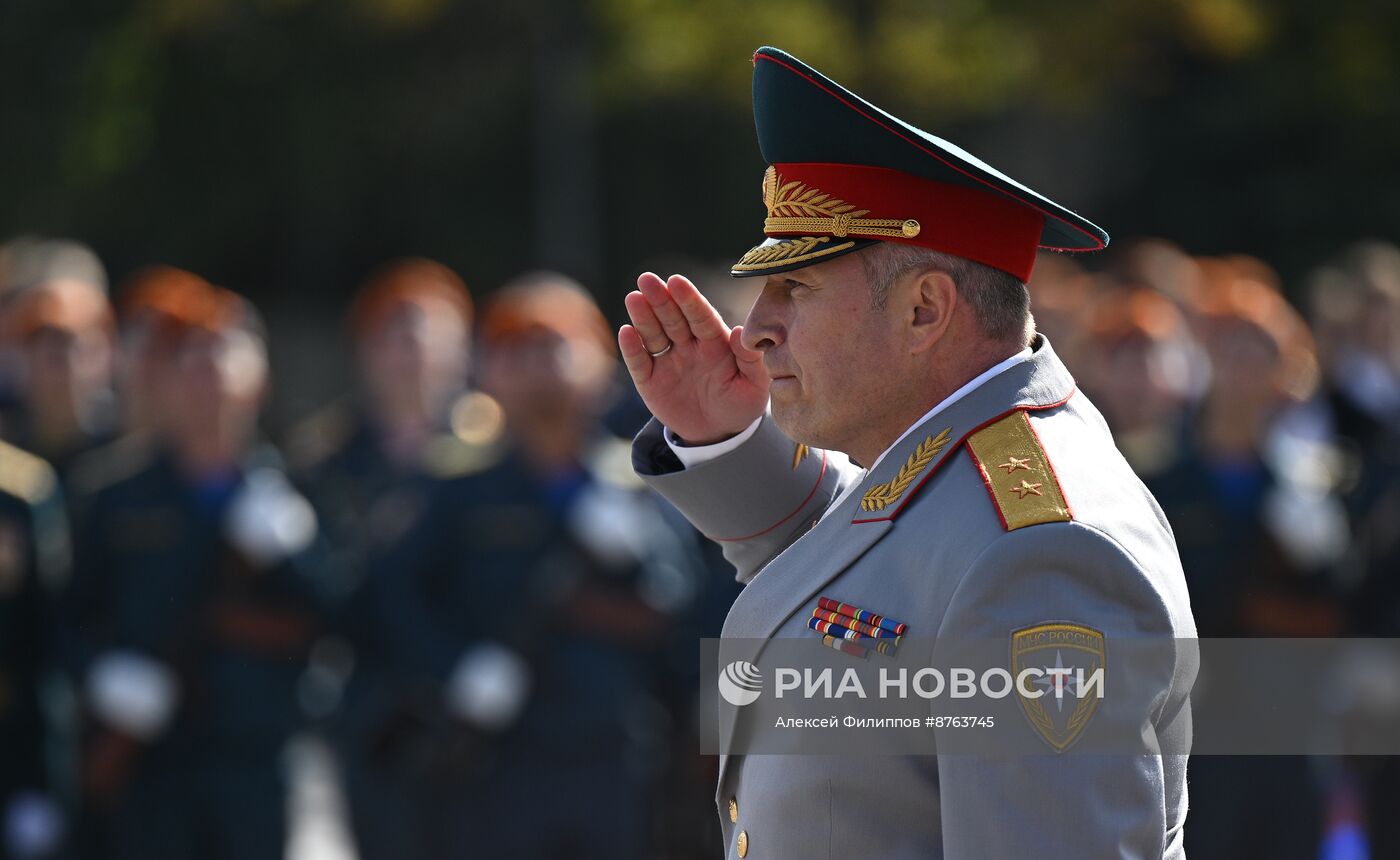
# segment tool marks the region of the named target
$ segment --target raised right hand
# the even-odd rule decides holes
[[[728,328],[718,312],[688,279],[676,274],[665,282],[649,271],[638,278],[638,290],[628,294],[624,301],[633,324],[622,326],[617,337],[622,355],[636,388],[653,415],[683,441],[696,445],[719,442],[741,432],[765,411],[771,380],[763,366],[761,352],[746,350],[741,343],[742,327]],[[658,358],[651,355],[666,348],[669,342],[671,348]]]

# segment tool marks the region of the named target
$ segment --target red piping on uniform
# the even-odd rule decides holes
[[[990,476],[986,469],[969,444],[966,448],[966,450],[975,466],[978,470],[987,489],[991,497],[995,500],[995,490],[991,482]],[[993,501],[993,505],[1002,524],[1004,531],[1009,531],[1010,527],[1000,506]]]
[[[1059,479],[1053,463],[1048,456],[1043,458],[1050,471],[1052,478],[1055,482],[1065,505],[1066,512],[1069,517],[1073,519],[1072,509],[1069,500]],[[1027,417],[1026,424],[1035,438],[1042,451],[1044,451],[1044,445],[1038,433]]]
[[[1070,248],[1044,245],[1037,246],[1048,250],[1067,251],[1100,250],[1105,247],[1103,241],[1093,234],[1058,215],[1048,212],[1037,205],[1008,191],[951,163],[935,152],[918,143],[852,104],[843,97],[801,71],[784,62],[766,54],[756,53],[753,60],[763,59],[774,63],[809,82],[865,118],[931,156],[953,170],[993,190],[999,194],[1009,196],[1034,209],[1046,217],[1053,218],[1096,242],[1093,249]]]
[[[941,467],[972,434],[1016,412],[1047,410],[1064,405],[1077,392],[1077,386],[1072,386],[1071,391],[1062,400],[1045,404],[1027,404],[1014,407],[976,426],[963,435],[952,445],[947,454],[938,460],[905,495],[899,505],[886,517],[852,520],[850,524],[857,524],[893,520],[912,499],[922,487]],[[1065,505],[1068,509],[1068,499]]]
[[[820,471],[813,487],[799,505],[790,513],[769,527],[756,533],[740,537],[722,538],[707,536],[712,540],[718,542],[734,542],[754,539],[770,532],[789,520],[803,510],[818,490],[827,467],[827,451],[822,449],[822,462]]]

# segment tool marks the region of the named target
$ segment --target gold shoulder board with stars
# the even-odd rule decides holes
[[[971,435],[968,440],[968,448],[981,473],[1007,531],[1043,523],[1071,521],[1072,515],[1052,467],[1024,410],[1018,410]]]

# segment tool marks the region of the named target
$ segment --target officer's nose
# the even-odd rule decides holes
[[[747,350],[764,352],[781,344],[784,340],[785,330],[775,292],[766,287],[759,295],[746,318],[741,337],[742,344]]]

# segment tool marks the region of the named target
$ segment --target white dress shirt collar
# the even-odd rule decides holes
[[[1029,346],[1021,351],[997,363],[969,381],[936,405],[907,428],[868,468],[873,469],[887,456],[890,451],[902,441],[915,429],[940,412],[950,407],[968,394],[994,377],[1032,356],[1032,351]]]

